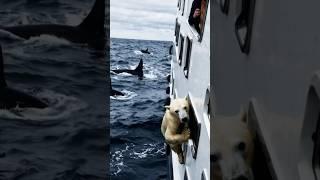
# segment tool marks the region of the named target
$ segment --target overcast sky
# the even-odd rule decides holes
[[[110,0],[110,29],[111,37],[124,38],[137,39],[160,40],[166,40],[170,41],[173,39],[176,8],[177,0]]]

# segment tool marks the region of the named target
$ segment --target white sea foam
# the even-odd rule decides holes
[[[70,41],[69,41],[65,39],[56,37],[57,36],[47,35],[43,34],[43,35],[32,37],[24,42],[26,44],[33,44],[35,43],[55,45],[69,45],[71,44]]]
[[[142,55],[143,54],[140,50],[136,50],[133,52],[137,55]]]
[[[74,97],[61,94],[52,91],[46,90],[41,90],[41,91],[31,94],[44,101],[48,102],[49,107],[43,109],[35,108],[23,108],[17,107],[13,109],[9,110],[1,109],[0,112],[0,117],[3,117],[11,119],[27,120],[34,121],[42,121],[55,120],[67,117],[73,113],[77,111],[81,110],[87,107],[87,104],[78,99]],[[26,93],[30,94],[33,92],[28,92]]]
[[[127,167],[124,162],[124,158],[135,159],[142,159],[150,157],[161,156],[165,155],[165,149],[164,144],[160,143],[155,143],[157,144],[151,143],[142,145],[142,147],[139,146],[132,143],[130,144],[126,144],[125,148],[112,152],[111,153],[111,160],[110,164],[111,168],[115,168],[116,170],[111,173],[116,176],[117,175],[123,170],[123,168]],[[139,148],[139,150],[135,149]]]
[[[138,95],[134,92],[128,91],[129,90],[124,90],[120,92],[124,93],[124,96],[110,96],[111,99],[118,100],[129,100],[137,96]]]

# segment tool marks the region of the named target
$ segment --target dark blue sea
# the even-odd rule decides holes
[[[118,74],[111,73],[112,87],[125,93],[125,97],[111,97],[110,108],[111,145],[110,148],[110,171],[112,176],[111,180],[154,180],[167,179],[167,158],[165,154],[164,143],[160,128],[164,110],[165,99],[169,96],[165,92],[166,87],[168,87],[168,83],[166,77],[170,72],[170,62],[169,49],[172,42],[138,40],[120,39],[111,38],[111,69],[124,68],[133,70],[138,64],[141,57],[144,62],[144,76],[142,80],[137,77],[126,73]],[[139,50],[148,48],[151,54],[142,54]]]
[[[104,51],[97,51],[86,46],[72,43],[66,40],[57,38],[53,36],[44,35],[26,40],[0,30],[0,43],[3,48],[5,75],[9,86],[35,96],[48,103],[49,107],[45,109],[25,108],[16,108],[9,110],[0,110],[0,180],[91,180],[106,179],[107,170],[109,165],[108,156],[109,141],[108,143],[109,129],[107,115],[109,110],[107,106],[109,102],[107,76],[109,65]],[[94,1],[90,0],[77,1],[73,0],[0,0],[0,25],[7,25],[54,23],[73,25],[80,23],[90,10]]]

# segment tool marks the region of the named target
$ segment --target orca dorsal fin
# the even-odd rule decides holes
[[[135,67],[135,71],[142,71],[143,69],[143,61],[141,58],[140,61],[136,68]]]
[[[143,62],[142,58],[141,58],[139,63],[135,69],[136,70],[134,70],[141,79],[143,76]]]
[[[93,33],[104,33],[105,9],[105,0],[96,0],[93,6],[93,7],[88,15],[82,22],[79,26],[81,29],[92,32]]]
[[[4,71],[4,64],[3,59],[2,48],[0,44],[0,87],[6,87],[7,85],[5,80]]]

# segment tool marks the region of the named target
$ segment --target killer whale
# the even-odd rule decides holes
[[[111,90],[111,96],[124,96],[124,93],[121,92],[113,89],[112,87]]]
[[[146,50],[141,49],[140,51],[143,53],[148,54],[150,54],[149,50],[148,52],[148,47]]]
[[[109,83],[110,87],[109,85],[110,89],[110,96],[124,96],[124,93],[121,92],[113,89],[112,87],[111,78],[109,82],[111,83]]]
[[[86,18],[77,26],[73,26],[54,24],[27,25],[11,26],[0,26],[0,29],[2,29],[25,39],[29,39],[30,37],[39,36],[44,34],[51,35],[68,40],[75,43],[83,44],[87,44],[94,48],[101,49],[105,47],[105,29],[104,25],[105,21],[105,0],[96,0],[94,5],[92,9]]]
[[[5,79],[4,70],[4,65],[1,44],[0,47],[0,109],[9,109],[17,107],[24,108],[28,107],[39,108],[45,108],[49,106],[44,102],[32,96],[17,90],[9,87],[8,86]]]
[[[143,61],[141,58],[140,61],[136,68],[132,70],[130,69],[122,69],[112,70],[113,72],[118,74],[121,73],[125,73],[123,72],[128,73],[133,75],[137,75],[139,78],[143,78]]]

